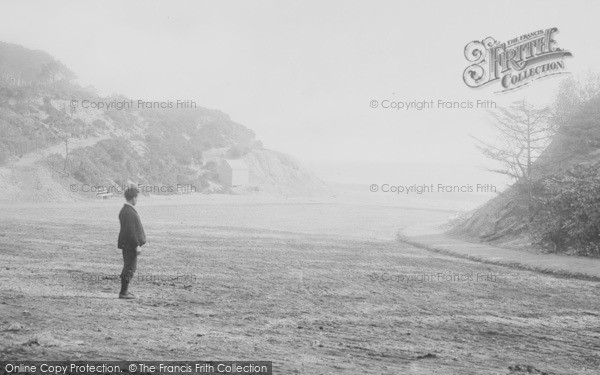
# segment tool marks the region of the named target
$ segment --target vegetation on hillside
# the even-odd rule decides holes
[[[542,150],[535,146],[537,155],[535,159],[525,157],[525,163],[516,163],[522,173],[515,174],[515,182],[512,187],[473,213],[454,228],[452,232],[473,235],[488,241],[509,242],[519,237],[526,238],[550,251],[586,255],[600,255],[600,76],[591,75],[584,81],[576,81],[572,77],[562,82],[554,105],[545,114],[536,112],[547,122],[540,126],[546,138],[548,128],[552,130],[553,136],[549,145]],[[507,150],[505,165],[515,165],[514,155],[526,155],[526,148],[514,154]]]
[[[572,107],[568,108],[568,112],[560,117],[564,121],[559,128],[559,133],[554,142],[554,146],[548,153],[549,160],[545,161],[545,167],[549,171],[531,182],[533,193],[532,199],[535,215],[532,219],[530,229],[534,240],[546,248],[555,251],[600,255],[600,89],[596,94],[578,102],[573,101]],[[567,88],[563,87],[563,96]]]
[[[131,100],[122,96],[99,97],[93,89],[80,87],[74,80],[75,76],[67,67],[44,52],[31,50],[11,44],[0,43],[0,164],[21,156],[53,145],[64,144],[67,151],[70,144],[78,139],[99,136],[105,138],[93,146],[69,151],[66,159],[56,153],[47,160],[56,169],[64,170],[82,183],[102,185],[134,183],[159,185],[194,184],[201,188],[215,177],[214,166],[204,165],[203,151],[226,147],[229,157],[236,158],[241,156],[262,145],[256,139],[253,131],[230,120],[228,116],[219,111],[202,108],[188,109],[148,109],[133,107],[119,109],[89,110],[70,106],[70,101],[114,102]]]

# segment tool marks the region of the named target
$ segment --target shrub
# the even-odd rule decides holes
[[[539,180],[536,185],[533,204],[535,212],[531,225],[531,232],[536,242],[545,247],[557,251],[565,251],[572,250],[583,255],[600,254],[600,174],[596,168],[577,166],[564,173]]]

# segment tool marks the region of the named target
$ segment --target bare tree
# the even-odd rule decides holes
[[[548,107],[539,109],[524,100],[512,103],[510,107],[488,111],[492,124],[497,131],[497,137],[494,142],[485,142],[476,138],[479,148],[485,156],[500,163],[501,167],[489,170],[509,176],[517,182],[528,180],[532,177],[535,162],[540,156],[551,140],[556,131],[553,121],[549,121],[552,115]]]

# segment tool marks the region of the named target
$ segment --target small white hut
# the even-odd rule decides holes
[[[224,159],[221,163],[219,167],[219,180],[224,186],[228,186],[232,187],[237,186],[244,186],[248,185],[249,181],[249,168],[245,161],[241,159]]]

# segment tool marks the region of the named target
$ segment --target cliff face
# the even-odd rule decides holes
[[[210,157],[211,153],[223,151],[222,156],[248,158],[255,181],[254,190],[286,194],[323,189],[319,181],[290,157],[271,151],[263,150],[253,131],[231,120],[229,116],[217,110],[206,109],[190,103],[142,102],[120,96],[101,97],[91,88],[82,88],[74,82],[75,75],[62,64],[44,52],[28,50],[19,46],[0,43],[0,183],[5,189],[0,199],[53,200],[68,200],[74,197],[71,191],[59,192],[73,183],[107,186],[134,183],[149,185],[194,185],[201,191],[211,192],[226,191],[220,187],[214,168],[220,161]],[[48,194],[28,186],[53,190]],[[57,181],[52,184],[47,177]]]
[[[287,196],[295,196],[299,195],[308,196],[319,196],[325,194],[330,194],[325,184],[304,167],[294,158],[285,154],[270,150],[255,150],[244,157],[250,167],[250,174],[251,182],[262,191],[274,193]]]

